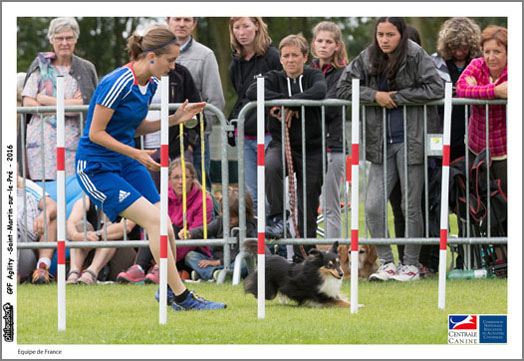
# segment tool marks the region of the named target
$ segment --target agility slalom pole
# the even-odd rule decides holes
[[[183,125],[182,122],[179,126],[180,151],[181,167],[183,184],[182,186],[183,192],[182,196],[183,214],[183,231],[184,239],[188,238],[187,237],[187,206],[186,183],[186,171],[184,149],[184,134]]]
[[[203,192],[202,190],[203,213],[203,233],[204,239],[207,239],[207,196],[206,181],[205,158],[205,142],[204,125],[203,112],[201,112],[199,116],[200,116],[200,127],[201,149],[201,164],[202,184]]]
[[[168,140],[169,129],[168,118],[169,114],[168,109],[168,76],[162,76],[160,89],[161,93],[161,105],[160,116],[161,126],[160,130],[161,134],[161,184],[160,229],[160,263],[159,268],[160,272],[159,279],[160,282],[159,287],[160,292],[159,303],[159,324],[167,324],[167,278],[168,266],[167,262],[168,254],[168,223],[167,219],[168,213],[168,165],[169,161]]]
[[[63,332],[66,328],[66,300],[65,277],[65,249],[66,227],[66,205],[65,182],[65,120],[64,107],[65,103],[64,98],[65,93],[64,76],[57,76],[57,91],[56,95],[57,113],[57,158],[56,162],[57,166],[57,275],[58,297],[58,330]]]
[[[447,248],[448,226],[448,214],[449,210],[448,203],[449,184],[450,142],[451,113],[452,109],[452,83],[446,81],[445,89],[444,112],[444,126],[443,149],[442,172],[441,198],[440,243],[439,268],[438,301],[438,306],[441,310],[445,308],[446,277],[447,259]]]
[[[257,80],[257,180],[258,184],[257,191],[257,197],[260,201],[265,199],[265,138],[264,97],[264,77],[258,77]],[[261,319],[265,318],[265,216],[261,216],[257,218],[258,238],[258,252],[257,256],[258,278],[257,284],[258,318]],[[257,214],[261,215],[265,215],[265,202],[261,201],[257,203]]]
[[[359,98],[359,79],[352,79],[352,133],[351,176],[355,180],[352,184],[351,197],[351,279],[351,313],[358,313],[358,266],[359,216],[359,113],[360,105]]]

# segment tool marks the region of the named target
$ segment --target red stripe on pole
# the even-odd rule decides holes
[[[445,229],[441,229],[440,232],[440,250],[446,250],[447,248],[447,230]]]
[[[257,144],[257,165],[260,166],[264,166],[265,164],[265,148],[264,144]]]
[[[65,242],[63,241],[57,241],[57,264],[61,264],[59,265],[65,264]]]
[[[443,166],[449,166],[450,154],[450,145],[444,145],[443,148]]]
[[[259,255],[265,254],[265,233],[263,232],[258,232],[258,248],[257,246],[258,254],[261,254]]]
[[[167,237],[169,236],[165,235],[161,235],[160,238],[160,258],[167,258]]]
[[[169,165],[169,160],[168,145],[161,144],[161,167],[166,167],[166,169]]]
[[[357,144],[352,144],[352,152],[351,156],[352,160],[352,165],[359,165],[359,145]]]
[[[64,171],[65,169],[65,148],[63,147],[57,147],[57,171]]]
[[[359,233],[358,229],[354,229],[356,230],[351,230],[351,251],[358,251],[358,237]]]

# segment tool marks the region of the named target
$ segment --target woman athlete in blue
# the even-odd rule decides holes
[[[132,62],[115,70],[104,77],[98,85],[90,103],[86,125],[77,150],[76,159],[76,173],[81,186],[95,204],[114,222],[118,215],[129,219],[138,224],[147,231],[150,240],[149,247],[158,264],[160,256],[160,197],[147,169],[159,171],[161,166],[151,158],[152,150],[139,150],[134,147],[134,137],[160,130],[160,121],[144,121],[151,101],[158,86],[159,78],[175,67],[175,60],[179,54],[179,47],[176,43],[176,36],[165,26],[153,26],[142,36],[134,34],[128,39],[127,48]],[[180,278],[175,264],[176,254],[175,238],[172,228],[168,227],[169,250],[168,257],[168,302],[174,310],[205,310],[226,308],[226,304],[208,301],[187,290]],[[203,110],[205,102],[188,105],[186,101],[169,119],[170,126],[185,122]]]

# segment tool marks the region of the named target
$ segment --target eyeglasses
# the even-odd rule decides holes
[[[169,178],[176,181],[178,181],[182,179],[182,176],[180,175],[176,175]],[[192,176],[190,176],[186,175],[186,180],[192,179]]]
[[[66,36],[68,37],[54,37],[54,41],[55,40],[60,43],[61,43],[65,40],[67,43],[71,43],[72,42],[75,40],[75,37],[71,36]]]

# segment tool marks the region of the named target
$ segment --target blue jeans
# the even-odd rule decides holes
[[[206,176],[206,187],[208,191],[212,191],[212,184],[210,174],[210,152],[209,137],[207,134],[205,137],[205,163],[204,161]],[[193,151],[193,163],[196,169],[200,183],[202,184],[202,173],[201,168],[202,168],[201,164],[202,160],[201,153],[201,147],[199,144]]]
[[[257,139],[252,139],[244,138],[244,166],[245,188],[249,193],[253,200],[254,210],[255,214],[257,211],[257,182],[258,184],[257,175]],[[269,134],[265,136],[265,148],[266,150],[272,138]],[[238,145],[238,138],[237,143]]]
[[[203,280],[209,280],[213,278],[213,274],[215,270],[219,270],[225,267],[222,265],[215,267],[211,267],[211,266],[203,268],[198,266],[199,262],[202,260],[213,260],[213,258],[207,256],[199,252],[195,251],[191,251],[187,253],[184,259],[186,265],[196,271]],[[247,265],[243,265],[241,271],[241,277],[247,276],[248,270],[246,266]],[[230,266],[232,270],[234,267],[234,260]]]

